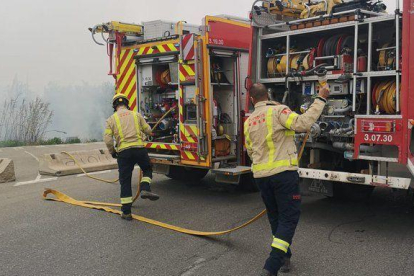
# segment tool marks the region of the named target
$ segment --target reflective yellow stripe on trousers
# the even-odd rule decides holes
[[[286,253],[288,252],[288,249],[290,245],[286,242],[280,239],[274,237],[273,240],[272,247],[276,248]]]
[[[121,198],[121,204],[129,204],[133,202],[133,198],[131,197],[127,197],[125,198]]]

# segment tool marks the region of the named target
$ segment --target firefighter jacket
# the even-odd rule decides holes
[[[326,101],[325,99],[318,97],[304,114],[300,115],[290,110],[287,106],[271,101],[264,101],[260,102],[255,105],[255,110],[244,123],[245,145],[249,156],[252,161],[252,170],[255,178],[261,178],[271,176],[287,170],[298,170],[297,149],[294,140],[294,136],[295,132],[307,132],[320,116],[324,108]]]
[[[131,111],[124,107],[120,107],[112,116],[107,119],[106,123],[106,127],[104,135],[104,141],[110,153],[120,152],[126,149],[131,148],[137,148],[144,147],[143,139],[144,134],[151,135],[151,128],[146,122],[142,115],[136,112]],[[115,141],[115,148],[114,145],[114,139]]]

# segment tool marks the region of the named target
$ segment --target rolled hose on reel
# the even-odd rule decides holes
[[[290,69],[296,71],[306,71],[312,68],[314,57],[315,57],[316,49],[311,49],[309,53],[295,54],[290,54]],[[287,54],[282,56],[277,56],[269,57],[267,65],[267,73],[268,77],[272,77],[283,76],[286,74]],[[291,52],[294,53],[294,50]]]
[[[386,81],[375,84],[372,93],[372,105],[376,113],[396,114],[396,83],[394,79],[390,81]],[[400,88],[401,91],[401,85]]]
[[[396,49],[391,47],[395,47],[395,43],[385,43],[382,47],[383,50],[380,50],[379,53],[377,68],[378,71],[393,70],[397,69],[396,68]],[[401,57],[400,59],[400,69],[402,65],[402,63],[401,65],[402,59]],[[400,55],[401,56],[401,52]]]

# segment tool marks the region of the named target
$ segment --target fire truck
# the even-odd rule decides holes
[[[247,87],[256,81],[265,84],[271,98],[288,106],[299,114],[305,112],[318,92],[321,83],[326,82],[330,87],[331,93],[321,117],[308,134],[295,134],[295,140],[300,148],[304,143],[304,152],[299,171],[303,183],[312,191],[323,193],[329,196],[344,195],[363,197],[368,195],[378,186],[409,191],[414,171],[414,137],[413,133],[414,117],[414,72],[411,65],[414,61],[414,36],[411,21],[414,17],[413,1],[405,0],[402,12],[397,1],[397,9],[392,14],[386,13],[384,4],[373,1],[345,1],[338,4],[328,1],[318,1],[293,5],[296,1],[255,1],[252,10],[252,39],[249,71]],[[246,115],[254,109],[246,100],[245,107]]]
[[[109,59],[109,74],[115,78],[116,93],[126,94],[129,99],[130,109],[141,113],[154,130],[155,135],[147,139],[146,144],[155,172],[164,174],[171,178],[179,180],[188,180],[194,182],[202,178],[211,170],[215,173],[217,181],[236,184],[241,183],[244,188],[251,190],[257,189],[249,177],[250,167],[244,165],[245,160],[244,156],[242,130],[244,111],[243,105],[246,101],[246,91],[244,83],[248,73],[249,51],[251,40],[251,28],[249,20],[225,15],[219,16],[206,16],[200,26],[190,25],[183,21],[175,23],[158,20],[136,24],[131,24],[114,21],[97,25],[90,29],[94,41],[98,44],[106,46]]]

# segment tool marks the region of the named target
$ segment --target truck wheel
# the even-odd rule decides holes
[[[244,174],[241,176],[239,186],[242,191],[250,193],[257,192],[259,191],[259,188],[254,179],[252,174],[250,173],[246,174]]]
[[[371,186],[354,184],[340,183],[334,183],[333,188],[333,194],[334,198],[342,199],[347,200],[358,202],[360,201],[364,201],[368,200],[372,193],[375,187]]]
[[[208,169],[191,168],[187,167],[175,166],[170,166],[169,172],[166,176],[172,179],[182,181],[188,182],[198,180],[200,180],[206,176],[209,171]]]

